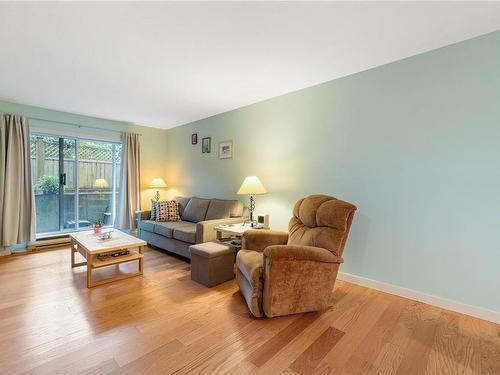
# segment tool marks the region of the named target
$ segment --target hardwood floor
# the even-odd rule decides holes
[[[9,374],[257,374],[500,374],[500,329],[498,325],[340,281],[333,295],[333,306],[326,311],[269,319],[255,319],[250,316],[234,281],[209,289],[191,281],[188,263],[156,250],[147,249],[145,259],[145,275],[90,289],[85,288],[86,267],[71,269],[69,249],[0,259],[0,374]]]

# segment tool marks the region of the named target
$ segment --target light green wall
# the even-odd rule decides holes
[[[491,34],[249,106],[169,130],[167,135],[168,155],[167,182],[176,188],[169,192],[210,197],[233,198],[245,175],[258,175],[270,194],[257,197],[257,211],[270,213],[272,228],[285,229],[294,203],[298,198],[315,193],[330,194],[356,204],[358,208],[346,250],[343,271],[500,312],[500,242],[500,32]],[[217,154],[218,141],[234,140],[234,156],[233,160],[219,160]],[[197,146],[190,145],[190,135],[195,132],[201,137],[212,136],[212,154],[202,154],[200,142]]]
[[[37,107],[23,105],[0,101],[0,112],[20,114],[30,117],[45,119],[49,121],[30,120],[30,126],[44,128],[48,130],[62,131],[74,133],[84,137],[110,138],[118,135],[115,131],[127,131],[141,134],[141,146],[142,154],[141,167],[142,203],[143,207],[150,207],[149,199],[154,195],[154,191],[147,188],[150,181],[155,177],[161,177],[165,176],[166,170],[166,131],[164,130],[141,126],[134,124],[66,113]],[[64,122],[74,124],[92,126],[100,129],[79,128],[75,126],[61,124],[56,122]]]

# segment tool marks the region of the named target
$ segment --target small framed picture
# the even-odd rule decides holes
[[[211,151],[211,137],[204,137],[206,138],[202,138],[202,153],[210,153]]]
[[[191,141],[192,145],[196,145],[198,142],[198,135],[197,133],[193,133],[191,137]]]
[[[219,159],[231,159],[233,155],[233,143],[234,142],[230,141],[219,142]]]

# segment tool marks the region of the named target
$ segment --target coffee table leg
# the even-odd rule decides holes
[[[93,286],[92,283],[92,273],[93,259],[93,255],[88,253],[87,254],[87,288],[91,288]]]
[[[75,243],[73,239],[71,239],[70,249],[71,253],[71,267],[74,268],[75,266]]]
[[[139,261],[139,271],[142,275],[143,274],[143,270],[144,264],[143,265],[144,258],[140,258]],[[139,252],[140,254],[144,254],[144,246],[139,246]]]

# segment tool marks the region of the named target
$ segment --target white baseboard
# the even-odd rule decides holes
[[[339,272],[338,279],[348,282],[406,298],[460,313],[468,315],[485,320],[500,324],[500,312],[498,312],[470,305],[440,297],[427,294],[417,291],[367,278],[343,272]]]
[[[11,254],[11,251],[10,250],[0,249],[0,256],[6,256]]]
[[[0,256],[6,256],[11,254],[11,247],[9,246],[0,246]]]

